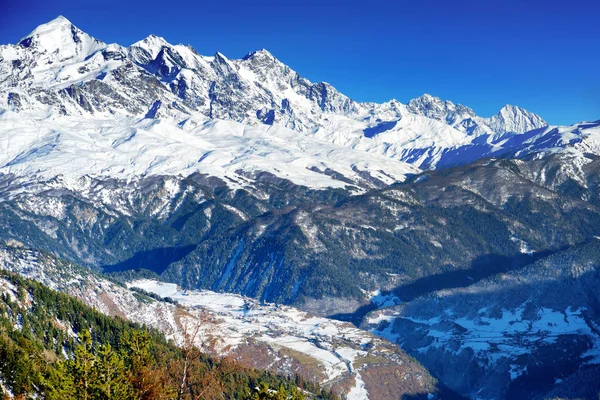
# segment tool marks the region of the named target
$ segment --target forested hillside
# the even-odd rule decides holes
[[[206,356],[190,345],[178,347],[157,332],[121,319],[108,317],[86,306],[80,301],[61,293],[56,292],[36,282],[2,271],[0,275],[0,392],[4,398],[86,399],[305,399],[313,398],[326,399],[333,398],[315,386],[298,378],[291,380],[244,367],[228,359],[219,360]]]

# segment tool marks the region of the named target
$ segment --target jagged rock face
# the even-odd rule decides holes
[[[2,46],[1,73],[3,86],[23,91],[31,97],[30,107],[51,109],[70,114],[125,113],[132,115],[143,115],[158,99],[163,104],[179,103],[184,112],[177,115],[181,120],[189,110],[199,111],[209,117],[230,119],[248,123],[279,123],[299,129],[314,129],[317,120],[307,115],[314,112],[339,113],[357,112],[356,103],[339,93],[331,86],[323,83],[313,84],[280,62],[265,50],[252,53],[240,60],[230,60],[220,53],[212,57],[200,56],[194,49],[181,45],[174,46],[153,35],[127,48],[116,45],[108,45],[87,35],[64,18],[60,17],[47,24],[40,26],[16,45]],[[80,95],[75,97],[70,93],[63,94],[59,90],[95,80],[114,84],[116,91],[125,97],[119,105],[124,106],[133,99],[145,107],[128,107],[124,109],[89,106],[96,93],[83,87]],[[284,95],[286,91],[308,104],[310,109],[294,110],[295,102]],[[33,95],[32,86],[37,90],[57,94],[58,98],[54,97],[46,101]],[[138,75],[134,85],[123,81],[124,75],[131,76]],[[135,89],[140,86],[145,87],[151,86],[153,90],[139,93]],[[295,121],[284,121],[296,114]],[[62,104],[67,101],[71,107]]]
[[[449,101],[444,101],[439,98],[426,94],[418,98],[412,100],[408,103],[407,107],[411,112],[444,122],[460,131],[476,136],[487,134],[503,135],[509,133],[516,133],[521,134],[547,125],[547,123],[539,116],[519,107],[508,105],[504,106],[496,115],[489,118],[482,118],[476,115],[474,111],[468,107],[460,104],[455,104]]]
[[[434,374],[453,389],[471,398],[501,399],[524,398],[551,398],[542,394],[551,391],[560,398],[577,394],[577,398],[595,398],[600,388],[600,382],[589,377],[597,374],[600,349],[598,294],[596,289],[600,283],[599,265],[598,260],[600,239],[593,238],[581,244],[557,251],[520,270],[504,272],[465,287],[451,284],[449,275],[445,277],[446,283],[421,285],[419,294],[400,306],[374,312],[366,316],[362,327],[398,343],[421,362]],[[557,384],[572,381],[566,391]],[[406,294],[406,288],[398,288],[398,295]]]
[[[540,117],[520,107],[510,105],[506,105],[500,110],[498,114],[489,119],[491,128],[498,134],[508,133],[506,132],[524,133],[547,125],[544,120]]]
[[[246,189],[231,190],[224,182],[197,174],[189,177],[149,177],[126,181],[85,178],[80,183],[56,179],[33,184],[3,175],[0,209],[0,241],[46,250],[95,269],[126,275],[143,268],[183,287],[241,293],[261,300],[294,303],[310,311],[364,323],[362,327],[397,342],[450,388],[472,398],[521,398],[552,390],[554,380],[587,371],[583,363],[592,360],[598,349],[598,238],[600,234],[600,157],[592,155],[556,154],[533,160],[488,160],[457,168],[422,174],[396,186],[353,196],[344,190],[308,190],[270,176]],[[368,303],[372,292],[384,289],[400,301]],[[492,326],[498,328],[492,338],[485,336],[486,346],[480,340]],[[376,379],[376,373],[362,379]],[[363,316],[379,306],[384,308]]]
[[[6,103],[7,108],[17,111],[24,110],[40,110],[65,115],[136,115],[146,113],[149,99],[162,99],[165,104],[177,103],[178,98],[173,95],[152,75],[134,65],[127,57],[125,49],[117,45],[109,45],[92,38],[72,25],[63,17],[41,26],[15,46],[0,46],[0,78],[3,89],[10,88],[11,92],[2,96]]]
[[[442,121],[445,121],[451,125],[459,124],[466,119],[476,117],[476,115],[473,110],[465,106],[459,104],[457,105],[449,101],[443,101],[439,98],[426,94],[418,98],[410,100],[407,106],[408,110],[414,113],[423,115],[430,118]]]
[[[382,335],[406,333],[411,341],[403,344],[455,389],[474,398],[476,389],[485,386],[490,397],[506,395],[512,371],[520,377],[524,361],[508,357],[483,367],[482,360],[498,356],[496,349],[484,349],[482,354],[462,348],[468,337],[441,305],[483,325],[504,311],[541,322],[526,304],[506,302],[506,296],[481,295],[491,312],[463,309],[455,301],[465,288],[483,292],[490,288],[523,300],[502,282],[506,273],[512,282],[532,277],[535,285],[554,273],[548,265],[594,246],[600,233],[600,122],[582,123],[567,127],[548,127],[541,118],[518,107],[507,106],[490,119],[477,116],[470,108],[426,95],[405,104],[392,100],[383,104],[354,102],[327,83],[311,83],[263,49],[233,61],[219,53],[208,58],[183,45],[172,45],[153,35],[127,48],[91,38],[61,17],[40,27],[17,44],[0,48],[0,241],[39,248],[96,270],[123,275],[142,268],[185,287],[235,292],[263,300],[297,304],[312,311],[359,323],[365,314],[384,303],[369,302],[374,290],[387,289],[406,304],[396,310],[407,318],[367,326]],[[572,287],[584,290],[595,285],[598,266],[593,257],[582,257],[569,274],[582,270],[591,278]],[[566,316],[596,322],[598,311],[594,294],[584,291],[593,301],[588,312],[575,315],[562,303],[544,305]],[[577,336],[568,365],[578,365],[592,335]],[[440,315],[440,326],[432,327],[414,304],[423,304]],[[420,297],[449,290],[454,300],[430,300]],[[440,329],[450,338],[447,346],[430,346]],[[416,336],[410,336],[402,321],[418,318]],[[474,380],[460,378],[461,367],[469,368]],[[564,297],[582,306],[582,297]],[[550,289],[535,294],[542,302]],[[506,336],[500,345],[514,345]],[[511,391],[517,399],[524,391]]]

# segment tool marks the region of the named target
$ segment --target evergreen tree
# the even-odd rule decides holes
[[[95,397],[93,398],[111,400],[128,399],[132,398],[133,388],[130,382],[127,378],[125,366],[123,359],[115,352],[109,344],[100,345],[96,359],[94,375],[96,380],[93,384]]]
[[[296,387],[306,385],[301,379],[291,380],[244,367],[230,359],[216,360],[204,354],[189,340],[185,348],[179,348],[156,332],[130,323],[122,319],[107,317],[66,295],[55,292],[36,282],[0,271],[0,279],[7,279],[18,288],[22,296],[30,295],[34,300],[31,308],[18,301],[13,301],[10,296],[0,296],[0,378],[6,388],[18,398],[40,398],[50,400],[113,400],[125,399],[148,400],[204,400],[223,399],[248,400],[253,399],[286,400],[302,400],[306,397]],[[26,315],[28,330],[17,324],[20,315]],[[305,386],[312,393],[319,393],[319,387]],[[67,329],[78,332],[78,340],[74,340]],[[199,330],[196,326],[192,339]],[[60,319],[59,315],[65,316],[66,320]],[[330,396],[319,396],[324,400]]]
[[[92,399],[92,385],[97,379],[94,373],[95,371],[94,366],[96,359],[92,350],[92,342],[90,332],[87,330],[83,330],[78,336],[80,343],[75,350],[75,359],[68,362],[68,366],[69,372],[73,377],[77,398],[84,400]]]
[[[65,362],[59,361],[50,369],[48,375],[44,381],[46,396],[46,400],[77,400],[74,381]]]

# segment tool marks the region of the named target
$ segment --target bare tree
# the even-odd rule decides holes
[[[188,314],[188,318],[184,318],[182,325],[184,340],[182,348],[183,358],[181,376],[179,381],[177,399],[181,400],[194,398],[199,399],[218,398],[221,390],[220,380],[218,379],[221,374],[220,366],[216,365],[211,365],[208,369],[204,363],[198,362],[201,357],[202,353],[210,350],[211,344],[209,340],[199,340],[201,329],[205,332],[211,332],[214,322],[210,314],[206,312],[202,312],[197,315]]]

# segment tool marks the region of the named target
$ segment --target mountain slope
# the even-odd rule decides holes
[[[594,348],[598,310],[593,292],[597,266],[594,256],[600,231],[600,157],[587,153],[558,153],[531,160],[485,160],[466,166],[421,174],[401,184],[353,197],[343,190],[312,190],[288,184],[280,187],[276,182],[259,182],[250,189],[232,190],[193,176],[187,178],[155,177],[129,181],[89,179],[74,189],[55,179],[32,186],[11,186],[11,180],[5,181],[0,215],[2,240],[44,248],[95,268],[129,274],[132,269],[149,269],[185,287],[237,292],[269,301],[294,302],[306,310],[360,322],[367,311],[404,302],[401,306],[365,317],[363,327],[395,340],[433,372],[446,385],[474,399],[477,388],[485,385],[487,398],[506,398],[507,393],[538,395],[542,389],[550,392],[549,377],[564,379],[587,370],[587,351]],[[482,347],[472,354],[474,336],[493,322],[497,325],[501,319],[517,332],[498,331],[494,346]],[[530,350],[537,359],[566,346],[565,339],[570,343],[559,369],[550,369],[546,361],[527,372],[523,368],[534,363],[521,352]],[[473,373],[466,380],[451,373],[466,368]],[[441,325],[430,326],[433,310]],[[412,318],[419,330],[411,330],[406,318]],[[543,311],[532,313],[526,299]],[[140,305],[139,319],[149,315]],[[556,342],[537,341],[541,338],[556,337]],[[437,339],[441,345],[422,350]],[[538,382],[538,372],[548,377]],[[458,346],[448,354],[453,342]]]
[[[187,347],[180,349],[156,332],[118,318],[107,317],[70,296],[53,291],[36,282],[0,271],[0,380],[0,394],[5,398],[93,399],[116,398],[188,399],[200,398],[211,399],[229,398],[234,399],[267,398],[274,398],[275,393],[286,398],[289,393],[294,400],[334,398],[325,392],[321,392],[312,382],[295,381],[252,369],[230,360],[217,360]],[[302,385],[304,390],[300,390],[296,384]],[[272,397],[266,396],[271,391]]]
[[[5,111],[0,113],[0,172],[32,181],[60,176],[75,181],[85,176],[126,179],[150,175],[172,175],[186,177],[194,173],[199,173],[220,179],[233,188],[249,186],[262,174],[274,176],[307,187],[347,187],[358,191],[404,180],[407,175],[418,173],[418,169],[407,164],[320,141],[310,136],[298,135],[284,128],[262,125],[251,127],[230,121],[205,119],[188,119],[183,125],[174,125],[165,120],[124,118],[89,119],[80,117],[52,116]]]
[[[499,135],[503,135],[507,133],[522,133],[548,125],[542,118],[519,107],[507,105],[500,110],[497,115],[490,118],[482,118],[476,115],[472,109],[460,104],[455,104],[449,101],[443,101],[439,98],[426,94],[418,98],[412,100],[407,104],[407,109],[411,112],[444,122],[460,131],[476,136],[493,133]]]
[[[214,325],[213,351],[232,351],[240,360],[284,373],[296,372],[345,393],[361,396],[388,387],[386,398],[436,392],[429,375],[392,346],[347,324],[310,316],[307,312],[353,322],[399,343],[430,368],[442,383],[471,398],[544,397],[542,392],[562,394],[594,370],[598,320],[596,238],[600,236],[600,122],[584,122],[565,127],[549,126],[538,116],[516,106],[506,106],[490,119],[478,116],[470,108],[426,94],[405,104],[393,100],[380,104],[355,102],[326,83],[311,83],[263,49],[235,61],[220,53],[204,57],[188,46],[174,45],[152,35],[128,47],[97,41],[61,17],[37,28],[16,45],[0,46],[0,242],[51,252],[47,264],[37,252],[13,249],[2,254],[4,264],[62,290],[71,290],[95,307],[153,325],[181,341],[181,327],[174,316],[180,312],[197,321],[200,306],[223,323]],[[121,287],[55,257],[110,275],[186,303],[184,308]],[[258,303],[264,301],[297,305],[304,311]],[[65,280],[48,271],[59,264],[65,266]],[[480,341],[487,328],[494,329],[488,346]],[[233,329],[236,343],[218,341]],[[560,355],[563,365],[550,365]],[[258,357],[265,352],[278,358]],[[362,347],[368,339],[374,348]]]
[[[579,384],[578,398],[595,398],[600,390],[600,385],[596,379],[580,380],[587,374],[597,375],[600,362],[599,300],[596,288],[600,282],[599,239],[595,238],[582,244],[546,257],[523,269],[498,274],[467,287],[430,288],[421,295],[401,305],[372,313],[366,316],[363,327],[398,343],[430,369],[440,380],[461,393],[472,398],[500,399],[505,398],[547,398],[540,395],[546,391],[554,391],[556,396],[572,395],[558,384],[571,379]],[[399,287],[397,294],[403,299],[404,289]]]
[[[151,270],[186,287],[237,292],[267,301],[328,304],[328,297],[355,298],[352,302],[329,302],[331,309],[319,311],[326,314],[349,312],[360,306],[363,291],[392,286],[400,280],[411,281],[436,272],[468,269],[475,265],[488,269],[504,259],[518,266],[532,261],[522,250],[521,240],[536,252],[551,252],[581,243],[599,234],[598,156],[587,155],[576,169],[570,156],[559,154],[532,161],[483,161],[467,166],[419,175],[405,183],[355,196],[343,190],[308,190],[304,187],[269,179],[242,189],[229,189],[224,183],[211,181],[200,175],[185,177],[160,176],[126,180],[88,178],[75,181],[56,179],[26,185],[5,176],[0,207],[1,240],[19,240],[34,248],[43,248],[89,267],[115,272],[141,268]]]
[[[155,329],[180,346],[185,346],[190,339],[202,351],[220,358],[229,357],[245,367],[266,370],[285,376],[293,377],[298,375],[307,382],[317,382],[339,394],[347,394],[354,389],[361,398],[394,399],[399,394],[414,395],[440,392],[434,379],[419,365],[410,359],[395,346],[349,324],[312,316],[293,308],[258,302],[241,296],[204,291],[200,292],[181,290],[176,285],[146,279],[127,283],[129,287],[146,289],[142,292],[130,290],[76,266],[38,251],[10,247],[0,249],[0,269],[7,270],[42,283],[52,289],[67,293],[103,314],[115,316]],[[402,381],[389,384],[387,390],[380,390],[376,384],[394,374],[405,376]],[[196,336],[191,335],[196,326],[200,327]]]

